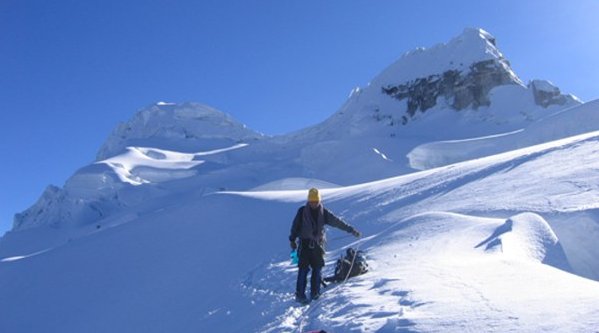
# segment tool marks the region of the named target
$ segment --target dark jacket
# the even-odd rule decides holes
[[[289,238],[290,241],[295,241],[298,237],[303,241],[314,241],[323,248],[325,239],[324,234],[324,225],[326,224],[351,233],[356,229],[344,222],[320,204],[314,215],[307,203],[306,205],[299,208],[293,221]]]

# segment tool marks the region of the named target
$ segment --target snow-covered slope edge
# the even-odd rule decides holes
[[[496,135],[480,138],[474,138],[463,140],[457,140],[426,143],[415,148],[407,155],[412,167],[421,170],[440,166],[516,149],[597,130],[599,129],[599,100],[595,100],[553,114],[532,123],[524,129],[501,135]]]
[[[299,326],[306,330],[324,328],[334,331],[419,332],[445,331],[450,332],[472,331],[501,332],[508,330],[526,332],[571,330],[577,332],[583,332],[597,324],[595,305],[599,287],[597,283],[571,275],[542,264],[541,260],[563,259],[563,254],[556,245],[554,236],[543,219],[537,215],[529,213],[516,215],[507,220],[485,218],[442,212],[433,212],[416,215],[393,225],[375,236],[352,245],[367,251],[370,261],[375,266],[371,272],[330,290],[317,305],[305,311],[288,308],[273,321],[258,331],[265,332],[295,332]],[[493,239],[499,234],[503,244],[494,241],[491,247],[480,246],[474,241]],[[289,275],[276,266],[266,270],[273,278]],[[557,292],[547,290],[547,285],[558,283],[561,289]],[[259,287],[253,289],[249,287],[251,296],[261,296]],[[573,312],[561,313],[562,304],[567,304]],[[265,282],[260,280],[255,283],[261,287]],[[283,283],[293,283],[290,278]],[[509,222],[512,228],[505,228]]]
[[[305,191],[281,191],[208,194],[199,191],[162,198],[156,209],[131,218],[130,222],[91,230],[89,235],[54,247],[25,252],[11,239],[24,233],[7,234],[0,247],[0,330],[10,332],[44,331],[89,332],[121,331],[176,332],[218,331],[295,332],[299,326],[340,331],[463,331],[465,327],[480,331],[592,331],[598,324],[599,284],[555,268],[585,269],[597,275],[598,255],[594,241],[599,234],[596,198],[599,192],[598,132],[520,150],[376,182],[322,191],[327,206],[363,231],[366,237],[356,242],[337,231],[330,231],[328,268],[347,244],[367,251],[372,271],[326,292],[318,305],[308,309],[293,307],[294,268],[288,265],[287,233],[295,210],[305,200]]]

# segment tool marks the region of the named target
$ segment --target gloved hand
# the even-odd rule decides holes
[[[297,249],[297,245],[295,241],[290,241],[290,245],[293,250],[296,250]]]
[[[361,237],[362,234],[357,229],[353,229],[351,233],[354,236],[358,238]]]

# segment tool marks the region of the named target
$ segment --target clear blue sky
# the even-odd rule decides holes
[[[0,144],[2,159],[0,177],[0,235],[12,225],[12,215],[32,205],[48,184],[62,185],[76,169],[92,162],[99,147],[119,121],[126,121],[140,108],[157,101],[193,101],[208,104],[228,113],[252,128],[268,134],[279,134],[302,128],[326,119],[342,104],[354,86],[363,86],[404,52],[419,46],[428,46],[447,41],[467,27],[482,27],[496,36],[499,47],[511,62],[514,69],[525,82],[536,77],[551,80],[564,91],[572,93],[587,101],[598,97],[599,67],[599,1],[470,1],[310,0],[306,1],[266,0],[139,1],[21,0],[0,0]]]

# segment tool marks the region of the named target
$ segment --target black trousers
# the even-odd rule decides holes
[[[305,298],[305,294],[307,283],[307,275],[310,270],[312,271],[310,281],[310,286],[311,296],[314,297],[320,294],[321,276],[321,271],[324,264],[324,251],[321,246],[312,241],[306,240],[301,240],[299,250],[298,277],[296,287],[296,297]]]

